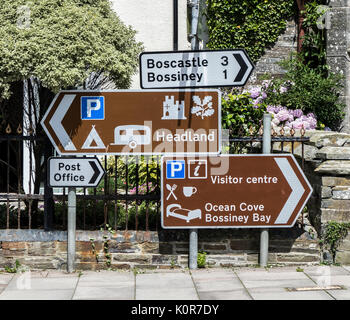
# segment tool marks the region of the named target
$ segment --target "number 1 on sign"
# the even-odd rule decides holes
[[[224,75],[224,78],[227,79],[227,70],[225,70],[223,71]]]

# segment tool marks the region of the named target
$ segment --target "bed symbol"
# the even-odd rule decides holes
[[[132,149],[136,148],[139,145],[146,145],[151,143],[151,130],[148,126],[140,125],[125,125],[116,127],[114,133],[114,137],[115,141],[110,145],[128,145]]]
[[[190,210],[181,208],[181,205],[177,204],[172,204],[167,206],[166,212],[166,216],[168,217],[170,216],[175,217],[179,219],[186,220],[187,224],[189,221],[197,218],[201,219],[202,215],[202,213],[200,209]]]

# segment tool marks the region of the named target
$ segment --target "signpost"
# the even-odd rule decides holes
[[[97,187],[101,180],[105,172],[101,165],[99,161],[96,157],[92,158],[88,158],[76,157],[72,158],[60,157],[50,157],[48,164],[48,182],[50,187]]]
[[[292,227],[312,192],[312,189],[296,161],[293,155],[225,155],[214,157],[195,158],[183,157],[172,158],[166,156],[162,158],[162,228],[245,228]]]
[[[67,243],[67,271],[70,273],[74,271],[74,266],[76,249],[75,245],[76,225],[76,187],[97,187],[105,172],[96,156],[92,158],[74,157],[51,157],[48,161],[48,183],[50,187],[68,187],[68,219],[67,232],[68,236]]]
[[[140,72],[141,88],[146,89],[153,89],[160,88],[164,89],[171,88],[195,88],[235,86],[244,86],[253,70],[254,66],[244,49],[234,49],[232,50],[213,50],[193,51],[145,52],[140,55]]]
[[[221,150],[221,98],[219,90],[198,90],[139,91],[127,90],[123,91],[62,91],[57,95],[44,116],[41,123],[46,133],[60,155],[127,155],[153,155],[177,152],[189,154],[204,153],[215,155]]]
[[[269,239],[269,233],[267,228],[262,228],[260,231],[260,253],[259,258],[260,266],[262,267],[266,267],[268,263],[268,259]],[[263,117],[263,142],[262,146],[263,150],[263,154],[270,154],[271,152],[271,114],[269,113],[265,113]]]

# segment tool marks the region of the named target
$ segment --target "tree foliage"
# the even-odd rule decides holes
[[[0,96],[7,99],[10,95],[10,83],[34,77],[40,80],[43,86],[54,92],[72,87],[83,86],[85,80],[94,72],[103,72],[117,87],[126,88],[131,84],[131,76],[136,72],[138,61],[138,56],[142,49],[142,45],[135,40],[135,32],[130,26],[126,26],[113,11],[109,0],[42,0],[30,2],[23,0],[1,0],[0,8]]]

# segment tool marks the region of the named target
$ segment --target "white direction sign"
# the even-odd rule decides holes
[[[145,52],[140,55],[140,77],[142,89],[167,88],[194,88],[236,86],[244,86],[253,70],[254,66],[244,49],[234,49],[232,50],[214,50],[192,51]]]
[[[97,187],[105,173],[99,161],[96,157],[90,158],[76,157],[72,158],[60,157],[51,157],[48,161],[48,181],[50,187]]]

